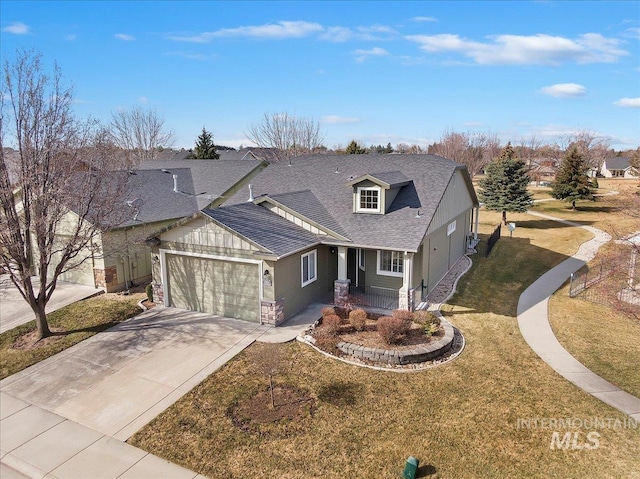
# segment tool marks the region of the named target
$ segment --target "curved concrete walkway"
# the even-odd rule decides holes
[[[589,261],[594,258],[599,248],[612,239],[608,234],[598,229],[543,214],[529,211],[529,214],[584,229],[594,234],[594,238],[582,244],[579,249],[573,256],[554,267],[529,286],[520,296],[517,311],[518,326],[525,340],[537,355],[557,372],[584,391],[640,422],[640,399],[622,390],[589,370],[564,349],[555,336],[551,328],[548,317],[548,298],[575,272]]]

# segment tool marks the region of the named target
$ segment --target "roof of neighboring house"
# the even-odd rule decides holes
[[[202,210],[204,214],[253,243],[278,257],[284,256],[320,243],[319,236],[309,232],[280,216],[252,203],[243,203],[227,207]]]
[[[265,201],[264,195],[318,224],[347,238],[355,246],[417,251],[426,233],[448,185],[457,170],[466,170],[461,164],[433,155],[320,155],[300,157],[293,160],[290,166],[284,162],[272,164],[251,180],[256,203]],[[353,187],[349,184],[355,179],[367,175],[380,177],[391,184],[404,183],[385,214],[353,213]],[[239,192],[227,201],[228,205],[247,202],[248,190]],[[477,204],[477,199],[467,174],[465,180],[472,200]],[[233,219],[241,222],[247,220]]]
[[[120,199],[120,208],[114,208],[110,223],[123,227],[176,219],[190,216],[207,207],[217,200],[226,200],[225,194],[233,194],[230,190],[249,175],[257,173],[265,164],[262,160],[248,160],[244,161],[230,160],[150,160],[140,164],[137,170],[111,172],[110,177],[114,192]],[[126,188],[117,186],[123,183],[122,175],[126,175]],[[172,176],[177,175],[176,186]],[[70,209],[76,211],[72,203]],[[128,218],[123,222],[122,217]]]
[[[246,147],[239,150],[239,153],[245,154],[250,152],[258,158],[266,161],[270,163],[278,162],[280,160],[278,150],[274,148],[247,147]]]
[[[146,161],[138,165],[138,172],[145,170],[169,171],[165,175],[170,181],[170,188],[162,190],[166,193],[173,191],[173,182],[172,175],[177,174],[178,190],[197,194],[197,208],[187,214],[191,214],[210,205],[212,201],[224,195],[229,189],[255,170],[265,164],[260,160],[251,159],[242,161],[232,160],[152,160]],[[182,176],[180,170],[187,169],[191,175]]]
[[[624,157],[612,157],[604,160],[604,166],[606,166],[606,169],[610,171],[613,170],[625,170],[630,168],[630,158]]]

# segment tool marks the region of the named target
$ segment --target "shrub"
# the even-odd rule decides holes
[[[326,307],[322,309],[322,316],[323,318],[326,316],[330,315],[334,315],[336,314],[335,309],[334,307]]]
[[[414,314],[414,321],[419,324],[423,326],[431,325],[440,326],[441,322],[440,318],[431,312],[427,311],[416,311]]]
[[[323,329],[329,334],[333,336],[336,336],[340,327],[342,321],[340,317],[334,314],[331,314],[323,317],[322,324],[324,327]]]
[[[361,309],[357,309],[349,312],[349,321],[356,331],[363,331],[366,325],[367,315],[365,311]]]
[[[388,344],[392,344],[396,343],[407,333],[411,326],[411,322],[398,317],[383,316],[377,320],[377,330],[382,339]]]
[[[153,302],[153,288],[152,284],[148,284],[145,289],[146,294],[149,302]]]
[[[316,346],[326,351],[333,352],[337,349],[338,338],[336,334],[322,328],[317,329],[314,335],[316,342],[315,341]]]
[[[423,325],[423,330],[424,334],[428,337],[430,337],[438,331],[439,327],[437,324],[433,323],[427,323]]]
[[[410,311],[406,310],[398,309],[393,311],[392,315],[394,318],[398,318],[404,321],[413,322],[414,320],[414,313]]]

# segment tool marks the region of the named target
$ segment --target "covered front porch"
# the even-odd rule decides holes
[[[334,301],[336,305],[351,303],[373,308],[389,310],[398,309],[414,310],[416,302],[421,302],[422,288],[421,284],[413,286],[414,252],[385,252],[392,255],[393,266],[389,272],[380,272],[380,252],[343,246],[337,246],[338,277],[334,283]],[[380,279],[373,284],[367,284],[366,277]],[[371,268],[376,274],[372,272],[366,275],[367,268]],[[379,263],[375,264],[374,259]]]

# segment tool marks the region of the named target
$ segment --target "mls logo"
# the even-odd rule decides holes
[[[590,450],[599,448],[600,438],[600,434],[594,431],[592,431],[586,434],[586,442],[581,441],[580,432],[567,432],[563,435],[559,432],[556,431],[552,433],[550,448],[552,450],[556,449],[571,450],[581,450],[583,449]]]

